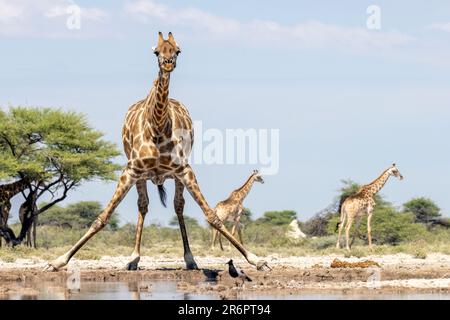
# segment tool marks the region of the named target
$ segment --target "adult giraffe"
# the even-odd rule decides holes
[[[146,181],[151,180],[158,188],[162,202],[165,203],[165,195],[163,184],[166,179],[175,179],[175,193],[174,206],[179,221],[184,247],[184,257],[187,269],[196,269],[197,265],[190,250],[183,217],[184,199],[182,195],[185,187],[204,212],[208,223],[218,230],[242,253],[249,263],[260,269],[268,265],[267,263],[245,249],[231,234],[225,227],[213,209],[211,209],[201,192],[194,173],[187,161],[193,142],[193,134],[192,121],[186,108],[179,102],[168,97],[170,74],[175,68],[180,49],[172,34],[165,41],[160,31],[157,47],[153,49],[158,61],[159,73],[148,96],[130,107],[126,117],[122,133],[125,152],[128,158],[128,162],[119,180],[118,185],[110,202],[83,237],[67,252],[46,266],[46,270],[57,270],[66,265],[74,254],[94,235],[104,227],[115,209],[125,196],[132,186],[136,185],[138,196],[138,203],[139,213],[135,241],[135,247],[126,269],[136,270],[140,259],[140,245],[143,226],[145,216],[148,211],[148,199]]]
[[[403,180],[403,177],[394,163],[393,165],[384,171],[379,177],[369,184],[362,186],[356,194],[341,198],[338,211],[340,214],[340,219],[336,227],[339,231],[336,247],[339,250],[340,246],[341,233],[345,225],[346,245],[346,249],[350,252],[349,237],[350,229],[355,219],[360,219],[367,214],[367,228],[369,249],[372,247],[371,220],[375,204],[375,195],[383,188],[390,176],[394,176],[400,180]]]

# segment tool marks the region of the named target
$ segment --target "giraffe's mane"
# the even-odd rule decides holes
[[[360,190],[364,189],[371,186],[372,185],[382,178],[390,169],[389,167],[388,169],[384,170],[378,177],[368,184],[367,184],[363,186],[362,186]]]
[[[249,182],[253,177],[256,174],[254,173],[253,172],[242,186],[235,190],[235,192],[238,192],[242,190]]]

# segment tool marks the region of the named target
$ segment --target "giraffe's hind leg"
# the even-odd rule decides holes
[[[218,237],[220,248],[223,252],[224,250],[224,249],[222,241],[222,236],[218,231],[217,234],[218,232]]]
[[[239,239],[242,245],[244,244],[243,239],[242,230],[242,226],[240,223],[237,228],[238,232]]]
[[[345,225],[346,219],[347,216],[344,208],[342,208],[342,211],[338,227],[339,229],[338,233],[338,237],[336,247],[338,249],[340,249],[340,244],[342,233],[343,230]]]
[[[239,238],[239,242],[243,245],[242,238],[239,226],[240,222],[240,216],[238,216],[238,218],[234,221],[233,226],[231,231],[231,235],[234,237],[238,236]],[[230,245],[231,247],[231,242]]]
[[[211,230],[212,234],[211,249],[214,249],[218,234],[217,230],[213,228]]]
[[[191,195],[203,211],[209,224],[216,229],[223,235],[239,250],[249,263],[257,267],[259,270],[269,268],[267,264],[264,260],[260,260],[257,256],[245,249],[231,234],[226,228],[221,221],[214,210],[210,208],[199,188],[195,175],[192,169],[188,164],[178,170],[176,174],[178,178],[188,190]]]
[[[187,270],[194,270],[199,269],[195,261],[190,248],[185,224],[184,219],[183,213],[185,201],[183,196],[184,186],[178,179],[175,179],[175,191],[174,206],[176,214],[178,218],[182,239],[183,243],[184,253],[184,258],[186,265]]]
[[[346,241],[346,248],[350,253],[350,249],[349,240],[350,230],[352,226],[354,218],[353,216],[349,216],[348,219],[345,231]]]
[[[138,270],[138,264],[140,260],[140,251],[142,235],[145,217],[148,211],[149,200],[148,197],[147,184],[146,180],[140,180],[136,183],[136,187],[138,194],[138,209],[139,213],[138,218],[138,222],[136,227],[135,242],[135,246],[129,262],[127,263],[126,268],[128,270]]]
[[[214,228],[212,228],[212,231],[213,237],[211,249],[215,249],[214,248],[216,241],[217,239],[219,243],[219,245],[221,250],[224,251],[224,250],[222,242],[221,234]]]

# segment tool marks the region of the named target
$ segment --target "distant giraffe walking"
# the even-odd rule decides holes
[[[242,215],[244,207],[243,206],[243,202],[246,197],[251,189],[255,181],[257,182],[264,183],[264,181],[261,175],[258,170],[254,170],[253,172],[244,184],[239,188],[233,191],[227,199],[218,203],[215,208],[217,215],[222,222],[228,221],[233,222],[233,225],[231,234],[234,236],[237,231],[241,244],[243,244],[241,226],[240,222]],[[223,244],[222,246],[221,236],[216,229],[212,229],[212,247],[214,247],[217,237],[219,241],[220,247],[223,251]]]
[[[23,191],[29,186],[29,180],[26,178],[24,178],[9,184],[0,185],[0,229],[5,230],[7,229],[8,225],[9,214],[11,209],[11,200],[14,196]],[[0,247],[1,245],[2,239],[0,236]]]
[[[342,231],[345,224],[346,240],[346,249],[350,252],[349,239],[349,235],[351,227],[355,219],[359,219],[367,213],[367,227],[369,248],[370,246],[371,249],[372,245],[371,222],[373,211],[375,204],[374,196],[383,188],[390,176],[394,176],[401,180],[404,178],[400,173],[395,164],[386,170],[375,180],[370,184],[362,186],[356,194],[342,198],[339,206],[340,220],[337,226],[339,230],[338,238],[336,246],[339,250],[340,246],[340,240]]]
[[[250,264],[255,265],[259,269],[266,267],[267,263],[245,249],[229,232],[218,217],[214,209],[210,208],[199,187],[194,172],[188,162],[189,155],[193,144],[194,135],[192,121],[186,107],[176,100],[169,98],[169,85],[171,72],[176,68],[177,58],[181,51],[171,32],[166,41],[160,31],[157,45],[154,49],[158,64],[159,70],[158,76],[148,96],[130,107],[126,116],[122,132],[123,143],[128,162],[120,178],[112,199],[90,228],[70,250],[47,265],[45,270],[57,270],[66,265],[74,254],[92,237],[105,227],[111,215],[132,187],[136,185],[138,196],[138,209],[139,213],[135,239],[135,247],[127,266],[128,270],[137,270],[140,257],[140,246],[144,220],[148,210],[149,201],[147,191],[147,180],[151,180],[158,188],[161,200],[165,205],[165,193],[163,184],[166,179],[175,179],[175,195],[174,204],[180,227],[184,249],[184,258],[187,269],[196,269],[197,265],[190,250],[183,216],[184,202],[183,192],[185,187],[202,210],[209,224],[220,231],[244,256]]]

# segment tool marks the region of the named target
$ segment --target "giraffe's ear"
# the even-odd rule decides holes
[[[173,45],[177,46],[177,45],[174,38],[172,33],[170,32],[169,31],[168,37],[168,41]]]
[[[164,41],[164,40],[162,32],[159,32],[158,35],[158,43],[157,45],[158,47],[162,45]]]

